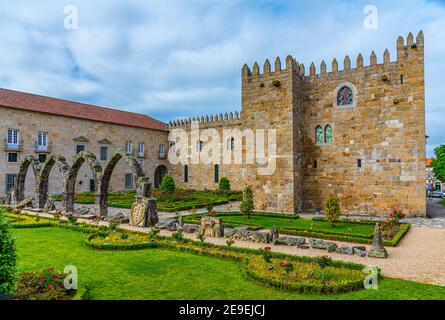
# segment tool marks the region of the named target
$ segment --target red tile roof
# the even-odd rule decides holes
[[[65,100],[10,90],[0,88],[0,106],[17,109],[63,116],[109,123],[155,130],[166,130],[166,124],[146,115],[128,112]]]

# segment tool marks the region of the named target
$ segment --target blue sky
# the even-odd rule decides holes
[[[144,113],[165,121],[186,117],[239,110],[241,101],[240,80],[241,67],[245,62],[252,66],[256,60],[261,65],[267,57],[272,61],[279,55],[283,62],[286,55],[291,54],[308,68],[313,61],[318,69],[323,58],[329,67],[334,56],[342,63],[344,56],[350,55],[353,67],[357,56],[361,52],[368,63],[371,51],[375,50],[381,63],[384,50],[389,49],[394,61],[396,37],[424,29],[426,50],[426,85],[427,133],[430,137],[427,152],[430,157],[435,146],[445,142],[442,129],[445,118],[445,108],[442,96],[445,88],[442,79],[445,68],[445,1],[412,0],[388,1],[315,0],[311,1],[171,0],[155,1],[139,0],[25,1],[17,0],[13,2],[2,1],[0,5],[0,83],[1,87]],[[374,5],[378,8],[379,26],[378,30],[368,30],[363,27],[365,5]],[[64,7],[74,4],[78,10],[78,30],[64,29]]]

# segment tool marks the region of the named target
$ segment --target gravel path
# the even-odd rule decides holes
[[[428,218],[410,218],[403,220],[415,227],[421,227],[441,229],[445,229],[445,206],[439,204],[439,199],[427,199],[427,214]],[[214,210],[221,212],[239,212],[239,202],[231,202],[231,203],[214,207]],[[113,216],[120,212],[128,217],[130,213],[130,209],[114,208],[108,207],[109,215]],[[157,212],[161,221],[175,216],[175,213],[169,212]],[[97,212],[97,206],[93,204],[82,205],[80,204],[75,204],[75,209],[82,207],[89,207],[92,213]],[[195,212],[189,211],[182,211],[181,215],[187,215],[195,213],[205,213],[207,212],[205,208],[199,208]],[[367,220],[372,219],[368,216],[360,215],[349,215],[347,218],[352,219],[356,219]],[[300,217],[307,218],[312,218],[316,215],[313,213],[299,213]],[[379,221],[383,221],[387,218],[381,217],[377,217],[373,219]],[[56,202],[56,206],[60,211],[61,204],[60,202]],[[347,217],[342,214],[341,218],[345,218]]]

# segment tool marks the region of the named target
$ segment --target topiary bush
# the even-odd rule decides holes
[[[251,214],[254,208],[254,204],[253,195],[252,189],[249,187],[245,187],[243,191],[242,200],[241,204],[240,205],[240,210],[243,214],[247,215],[249,219],[251,218]]]
[[[339,198],[335,195],[330,195],[326,201],[325,206],[325,212],[326,220],[334,227],[339,218],[341,213],[340,208],[340,203]]]
[[[9,295],[14,290],[17,277],[17,270],[16,261],[17,257],[15,243],[15,239],[12,235],[10,231],[9,224],[7,223],[2,215],[0,215],[0,296]]]
[[[162,182],[160,188],[162,193],[172,194],[175,193],[176,188],[174,179],[171,175],[167,174],[163,177]]]
[[[225,177],[224,177],[220,179],[218,188],[220,192],[229,192],[231,188],[230,183],[230,181]]]

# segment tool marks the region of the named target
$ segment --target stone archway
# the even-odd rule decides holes
[[[27,173],[30,166],[32,167],[35,179],[35,194],[37,198],[39,194],[39,186],[38,182],[40,177],[40,171],[41,167],[40,163],[37,158],[32,155],[27,155],[21,163],[19,169],[15,185],[15,193],[16,199],[14,200],[18,203],[23,200],[24,200],[25,196],[25,185]]]
[[[63,156],[56,154],[50,154],[47,160],[44,164],[40,174],[39,185],[39,194],[37,203],[39,208],[44,208],[46,202],[48,197],[49,185],[49,179],[51,171],[56,163],[62,178],[63,187],[62,202],[62,208],[65,212],[66,208],[66,190],[68,174],[70,170],[70,167]]]
[[[147,179],[144,174],[142,168],[132,153],[127,152],[123,150],[117,150],[111,158],[104,170],[100,184],[99,188],[100,192],[99,196],[100,212],[102,216],[107,216],[108,210],[108,193],[111,177],[113,173],[114,169],[121,159],[124,158],[127,164],[131,169],[135,177],[137,194],[137,197],[143,197],[144,195],[149,193],[149,185]]]
[[[102,168],[96,157],[93,153],[87,151],[83,151],[78,154],[75,158],[72,166],[69,171],[67,178],[65,191],[65,195],[66,205],[65,209],[67,212],[74,211],[75,186],[78,173],[83,164],[86,162],[92,171],[95,182],[95,194],[96,198],[95,203],[99,205],[99,194],[102,172]]]
[[[161,185],[163,177],[168,173],[167,167],[164,165],[160,165],[155,169],[154,186],[156,188],[157,188]]]

